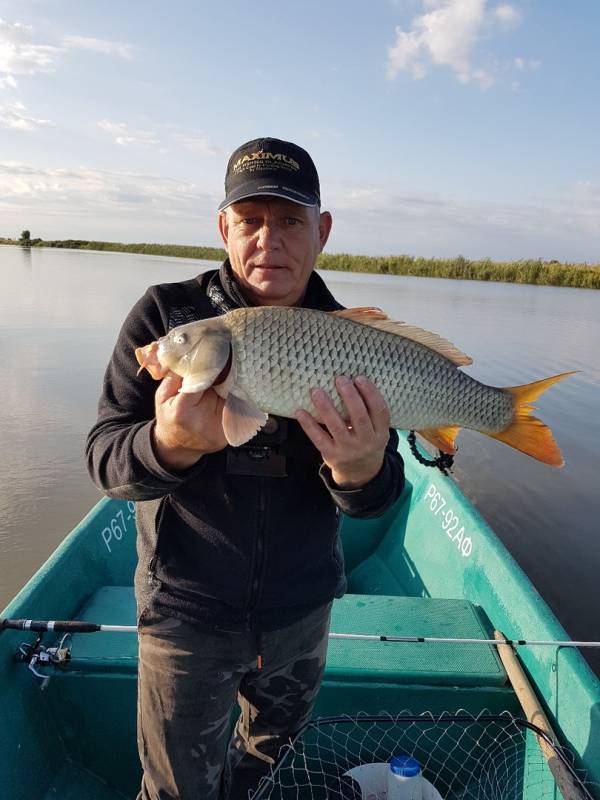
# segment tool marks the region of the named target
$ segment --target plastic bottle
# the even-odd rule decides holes
[[[422,800],[422,775],[419,763],[413,757],[406,755],[396,755],[389,760],[387,800]]]

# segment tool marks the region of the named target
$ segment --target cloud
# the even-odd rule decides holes
[[[8,88],[15,89],[17,88],[17,83],[12,75],[8,75],[8,76],[4,78],[0,78],[0,90]]]
[[[503,25],[508,28],[516,27],[521,22],[522,16],[521,12],[517,9],[510,5],[504,4],[498,6],[492,10],[491,15]]]
[[[539,60],[526,59],[521,57],[515,57],[513,61],[514,68],[519,71],[534,71],[540,68],[542,62]]]
[[[373,185],[336,185],[329,187],[327,203],[334,211],[334,234],[330,250],[335,251],[350,247],[352,251],[382,255],[404,252],[427,256],[450,256],[461,253],[468,257],[517,258],[540,257],[595,261],[600,248],[600,186],[582,181],[561,191],[554,196],[534,198],[528,203],[502,203],[461,200],[431,193],[394,193]]]
[[[193,153],[200,153],[212,156],[225,154],[224,148],[212,143],[204,132],[184,130],[173,124],[161,125],[152,124],[152,130],[133,130],[125,123],[102,120],[97,123],[99,128],[113,136],[115,143],[121,146],[137,146],[157,148],[160,153],[167,153],[173,144]]]
[[[9,23],[4,20],[0,19],[0,77],[5,85],[16,88],[16,82],[13,76],[22,74],[48,73],[54,71],[57,58],[65,51],[61,48],[50,45],[33,44],[33,28],[19,23]]]
[[[28,209],[52,208],[54,213],[95,214],[103,210],[122,211],[142,205],[151,217],[155,213],[164,214],[197,216],[199,207],[208,201],[214,210],[220,200],[220,191],[209,192],[195,184],[161,176],[90,169],[83,167],[76,169],[44,169],[18,162],[0,161],[0,196],[6,207],[18,205]]]
[[[216,209],[223,196],[220,182],[213,187],[170,178],[161,175],[91,169],[84,167],[73,169],[46,169],[25,163],[0,161],[0,237],[29,228],[33,234],[47,238],[81,238],[111,241],[166,241],[183,243],[218,244],[216,228]]]
[[[53,127],[53,123],[49,120],[37,119],[25,115],[26,108],[21,102],[16,102],[11,104],[0,105],[0,128],[27,131],[31,131],[46,127]]]
[[[225,152],[222,148],[211,143],[206,135],[202,132],[192,132],[190,133],[182,133],[174,134],[173,138],[176,143],[188,151],[196,153],[202,153],[210,155],[220,155]]]
[[[133,131],[129,129],[125,123],[117,123],[107,120],[103,120],[97,123],[98,127],[110,134],[114,137],[114,142],[119,145],[124,147],[129,146],[160,147],[160,141],[155,134],[149,131]]]
[[[400,71],[408,71],[414,79],[424,79],[433,65],[447,67],[453,70],[458,80],[463,83],[477,83],[484,91],[496,83],[495,71],[474,65],[474,51],[481,38],[496,23],[505,29],[516,26],[521,20],[521,13],[511,5],[503,4],[490,10],[486,6],[487,0],[422,0],[424,9],[433,9],[412,19],[411,28],[408,32],[397,26],[395,43],[388,51],[387,76],[391,79],[396,78]]]
[[[128,60],[132,59],[136,48],[130,44],[119,42],[113,42],[101,39],[91,38],[79,36],[65,36],[62,41],[66,49],[78,49],[87,50],[111,56],[114,55]]]
[[[61,57],[74,50],[84,50],[97,52],[105,55],[131,59],[135,51],[134,46],[129,44],[79,36],[65,36],[59,45],[34,43],[34,27],[17,22],[10,23],[0,18],[0,89],[17,89],[16,75],[31,75],[39,73],[51,73],[55,70]]]

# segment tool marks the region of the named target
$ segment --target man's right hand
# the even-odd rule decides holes
[[[222,450],[227,444],[222,425],[222,413],[225,401],[211,389],[201,392],[188,394],[179,392],[183,379],[172,373],[164,378],[156,391],[155,402],[156,422],[153,434],[154,445],[157,458],[166,469],[183,470],[192,466],[204,455]]]

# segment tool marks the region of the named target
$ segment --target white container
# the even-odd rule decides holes
[[[405,755],[396,755],[391,758],[388,765],[387,786],[387,800],[423,800],[422,785],[422,775],[419,763],[413,757]]]

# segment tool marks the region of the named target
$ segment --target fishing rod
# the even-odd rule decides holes
[[[333,640],[352,640],[397,643],[480,645],[498,646],[502,645],[519,646],[542,646],[588,648],[600,648],[600,641],[544,640],[502,638],[502,639],[462,638],[438,637],[399,636],[351,633],[339,633],[331,632],[328,637]],[[118,633],[137,633],[137,625],[108,625],[75,620],[67,621],[45,621],[26,619],[12,619],[0,618],[0,630],[7,629],[38,632],[77,633],[111,632]]]

